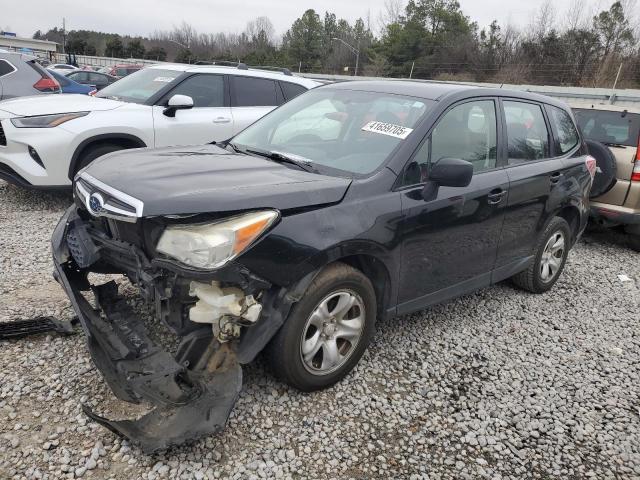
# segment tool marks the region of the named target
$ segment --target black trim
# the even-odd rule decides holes
[[[73,181],[73,176],[76,170],[76,167],[80,159],[80,155],[85,148],[92,143],[99,142],[106,140],[128,140],[134,142],[137,146],[137,148],[142,148],[147,147],[146,143],[138,137],[130,134],[122,133],[111,133],[107,134],[101,134],[89,138],[80,143],[74,152],[71,159],[68,172],[68,178]]]

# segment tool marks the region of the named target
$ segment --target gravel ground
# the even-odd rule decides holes
[[[421,312],[378,324],[376,338],[355,371],[331,390],[305,395],[278,383],[260,361],[246,368],[242,395],[223,433],[161,455],[148,456],[85,418],[78,405],[87,400],[100,411],[118,412],[123,416],[136,415],[136,409],[114,398],[91,363],[81,335],[65,337],[42,335],[0,344],[0,478],[259,478],[286,478],[573,479],[640,478],[640,264],[637,254],[626,248],[622,234],[600,231],[588,234],[573,251],[564,274],[552,292],[538,297],[503,284]],[[63,292],[52,279],[49,246],[51,232],[70,196],[26,192],[0,182],[0,321],[46,314],[69,319],[72,313]],[[626,274],[632,281],[620,281],[618,274]]]

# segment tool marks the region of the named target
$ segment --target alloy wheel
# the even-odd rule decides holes
[[[326,375],[342,367],[355,350],[362,335],[365,322],[365,311],[364,302],[358,294],[350,290],[339,290],[329,294],[319,303],[308,318],[303,330],[300,349],[301,360],[306,370],[315,375]]]
[[[543,282],[547,283],[553,280],[557,275],[561,268],[565,252],[565,234],[561,231],[556,231],[548,240],[543,251],[540,262],[540,277]]]

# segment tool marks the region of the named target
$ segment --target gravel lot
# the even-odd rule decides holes
[[[43,335],[0,344],[0,478],[272,478],[339,478],[520,479],[524,478],[603,479],[640,478],[640,256],[624,246],[624,237],[614,232],[592,232],[573,250],[564,274],[552,292],[541,296],[526,294],[505,283],[413,315],[378,324],[376,338],[355,372],[332,390],[304,395],[278,383],[260,361],[246,368],[243,392],[224,433],[160,455],[146,456],[106,430],[86,420],[78,405],[87,400],[100,411],[129,416],[141,411],[115,399],[91,363],[81,335],[63,338]],[[0,321],[46,314],[69,319],[72,313],[63,292],[51,278],[49,235],[71,197],[21,191],[0,181]],[[626,273],[632,281],[622,282],[617,275]]]

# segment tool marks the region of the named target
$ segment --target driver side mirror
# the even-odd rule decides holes
[[[440,186],[453,187],[467,187],[471,182],[473,174],[473,165],[469,162],[464,160],[451,158],[442,158],[431,167],[428,180],[422,192],[422,196],[425,201],[429,201],[435,199]]]
[[[193,108],[194,103],[192,98],[186,95],[176,94],[171,97],[168,102],[167,107],[163,110],[163,114],[168,117],[175,117],[176,111],[179,110],[189,109]]]

